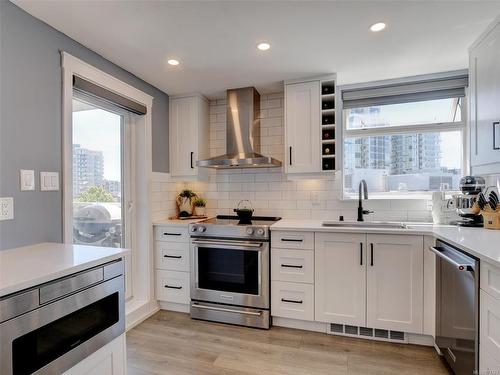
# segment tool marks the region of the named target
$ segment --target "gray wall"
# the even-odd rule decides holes
[[[0,250],[45,241],[62,242],[62,192],[40,192],[37,179],[37,190],[33,192],[19,192],[19,169],[34,169],[38,177],[40,171],[61,171],[62,166],[61,129],[61,72],[59,51],[63,50],[130,84],[154,97],[152,118],[153,132],[153,171],[168,172],[168,95],[136,77],[30,15],[8,1],[0,0],[0,197],[14,197],[15,221],[0,221]]]

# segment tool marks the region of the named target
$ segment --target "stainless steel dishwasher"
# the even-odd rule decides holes
[[[445,359],[456,375],[469,375],[477,373],[478,367],[478,352],[479,320],[478,308],[479,304],[479,260],[444,242],[438,240],[435,247],[429,248],[437,255],[436,272],[436,343]]]

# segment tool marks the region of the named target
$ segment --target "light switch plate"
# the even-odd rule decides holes
[[[0,198],[0,221],[7,220],[13,220],[14,218],[14,201],[12,197],[3,197],[5,198]]]
[[[20,172],[20,190],[23,191],[31,191],[35,190],[35,174],[34,170],[25,170],[21,169]]]
[[[40,187],[41,191],[58,191],[59,189],[59,173],[57,172],[40,172]]]

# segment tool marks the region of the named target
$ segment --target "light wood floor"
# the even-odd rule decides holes
[[[171,375],[183,374],[210,375],[215,374],[226,375],[257,374],[261,375],[320,374],[334,375],[339,374],[378,374],[382,375],[421,374],[427,375],[448,374],[448,370],[432,348],[427,347],[371,341],[276,327],[266,331],[193,320],[186,314],[161,311],[127,333],[128,375],[166,374]]]

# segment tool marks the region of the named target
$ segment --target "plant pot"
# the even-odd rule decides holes
[[[207,207],[196,207],[195,205],[194,210],[194,215],[197,216],[205,216],[206,208]]]
[[[191,198],[185,197],[178,197],[177,200],[180,216],[188,216],[192,215],[193,211],[193,207]]]

